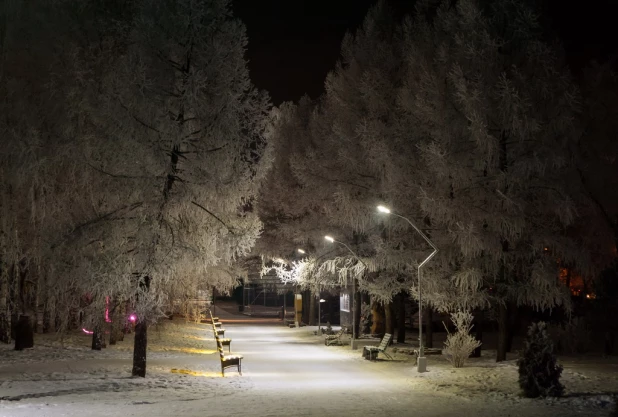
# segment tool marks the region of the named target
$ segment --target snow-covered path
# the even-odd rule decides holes
[[[180,416],[184,417],[233,416],[370,416],[374,415],[393,416],[599,416],[599,410],[589,410],[507,396],[471,395],[445,388],[431,379],[431,372],[419,376],[407,360],[369,362],[361,358],[360,351],[352,351],[349,347],[327,347],[308,328],[292,329],[284,328],[278,321],[265,319],[241,320],[221,312],[227,337],[233,338],[232,351],[244,355],[242,377],[230,368],[221,379],[218,356],[214,353],[214,343],[206,325],[189,324],[176,327],[184,332],[192,329],[195,333],[183,336],[194,343],[188,353],[171,345],[165,348],[168,339],[151,336],[153,352],[149,354],[147,378],[130,378],[130,340],[115,351],[111,349],[93,353],[84,348],[73,360],[36,361],[36,357],[25,361],[19,355],[0,368],[0,409],[0,417],[63,416]]]

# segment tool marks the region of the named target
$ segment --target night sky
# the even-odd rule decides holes
[[[233,0],[234,15],[241,19],[247,27],[249,42],[248,56],[252,79],[257,87],[268,91],[276,105],[284,101],[297,101],[304,93],[315,99],[322,93],[325,76],[334,66],[339,54],[341,41],[346,31],[358,29],[371,5],[375,4],[377,0]],[[618,15],[618,0],[590,0],[585,2],[572,0],[547,0],[545,4],[545,21],[552,31],[558,34],[565,45],[568,62],[576,73],[592,59],[603,61],[617,50],[618,31],[615,19]],[[414,0],[389,0],[392,7],[401,14],[413,8]]]

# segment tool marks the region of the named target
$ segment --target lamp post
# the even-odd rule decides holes
[[[438,253],[438,249],[424,233],[411,221],[407,218],[403,216],[393,212],[389,209],[383,206],[378,206],[377,208],[379,212],[390,214],[401,218],[407,221],[423,238],[433,249],[433,252],[426,257],[418,266],[418,291],[419,313],[419,356],[417,362],[417,372],[426,372],[426,359],[424,355],[424,348],[422,334],[423,319],[422,308],[421,276],[421,269],[428,261]]]
[[[354,350],[354,342],[356,334],[356,322],[355,318],[356,314],[356,280],[354,277],[353,281],[352,306],[352,340],[351,345]],[[367,266],[356,254],[349,246],[344,243],[340,241],[336,240],[330,236],[326,235],[325,238],[328,241],[332,243],[337,243],[342,245],[362,264],[366,267]]]
[[[320,298],[319,297],[318,312],[318,335],[321,335],[321,304],[327,300]],[[318,298],[320,295],[321,294],[318,294]]]

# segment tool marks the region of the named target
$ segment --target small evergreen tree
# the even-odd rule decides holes
[[[518,361],[519,371],[519,384],[523,391],[525,396],[530,398],[542,396],[550,396],[557,397],[562,395],[564,388],[559,381],[563,367],[557,364],[557,358],[553,350],[553,344],[547,332],[547,326],[545,322],[538,322],[531,325],[528,331],[528,337],[525,343],[525,347]]]

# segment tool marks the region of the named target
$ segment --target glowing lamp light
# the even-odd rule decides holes
[[[135,322],[137,318],[134,314],[132,314],[129,316],[129,320],[132,322]]]
[[[332,243],[335,241],[334,238],[333,238],[330,236],[326,235],[324,238],[328,241]]]
[[[379,212],[386,213],[391,213],[390,209],[389,209],[386,207],[381,205],[376,207]]]
[[[302,249],[299,248],[297,249],[298,253],[303,254],[307,253]]]
[[[90,335],[94,334],[93,333],[93,331],[88,330],[84,328],[82,328],[82,331],[87,334]]]

